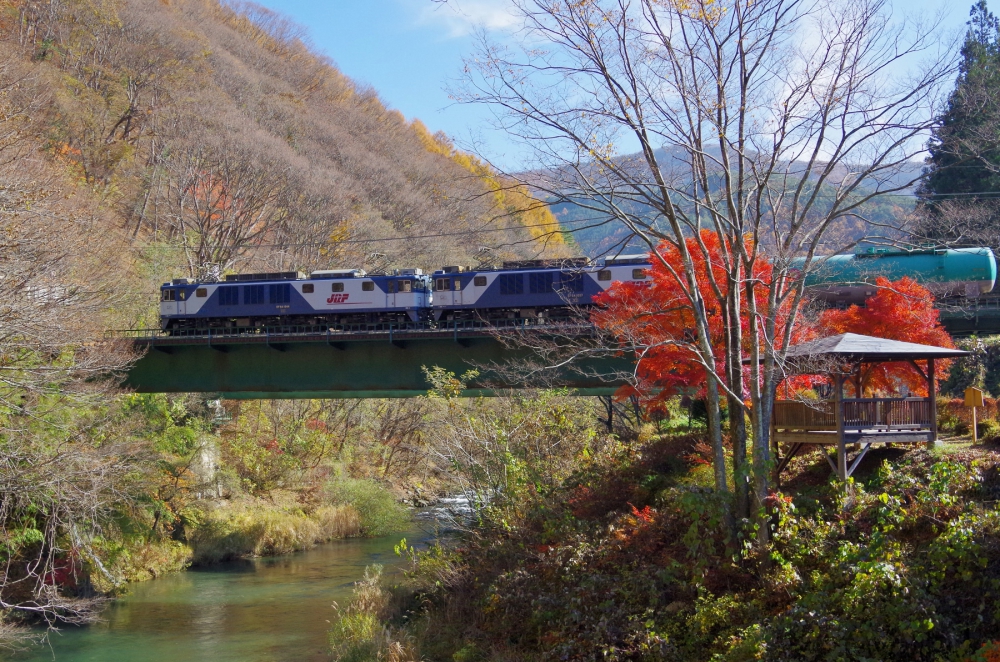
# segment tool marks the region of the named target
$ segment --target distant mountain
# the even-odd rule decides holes
[[[535,188],[538,196],[546,198],[553,213],[581,251],[588,256],[596,257],[607,253],[645,251],[645,245],[631,237],[626,227],[606,215],[588,208],[587,200],[581,199],[576,203],[541,193],[545,191],[560,190],[565,197],[572,197],[576,175],[567,171],[533,171],[519,176]],[[872,222],[880,225],[893,223],[911,213],[916,205],[912,186],[906,186],[920,175],[924,166],[921,162],[902,166],[882,183],[862,182],[863,191],[873,191],[878,184],[882,190],[905,186],[903,190],[886,196],[865,207],[863,213]],[[667,176],[672,173],[682,176],[689,167],[685,152],[679,148],[657,150],[657,158]],[[625,197],[617,198],[616,204],[625,211],[639,217],[655,218],[653,210],[644,204],[630,200]],[[640,177],[647,172],[646,165],[640,154],[624,155],[618,162],[621,167],[631,169]],[[827,184],[832,187],[837,185],[851,175],[851,169],[844,164],[836,167]],[[863,236],[866,230],[859,221],[849,233],[854,238]],[[597,175],[589,173],[585,166],[582,171],[594,181],[600,181]],[[807,173],[804,163],[800,169],[803,176]],[[827,164],[818,164],[813,171],[823,168]],[[795,171],[794,163],[790,170]]]

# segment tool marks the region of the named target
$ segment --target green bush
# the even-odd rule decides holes
[[[972,352],[970,356],[952,360],[947,379],[941,384],[941,393],[961,397],[965,389],[970,386],[984,388],[989,394],[1000,395],[1000,335],[981,337],[972,337],[956,341],[958,348]]]
[[[808,495],[772,497],[779,523],[767,547],[734,549],[724,531],[722,501],[717,493],[674,478],[661,458],[672,447],[661,441],[601,465],[602,474],[584,481],[577,475],[562,495],[536,505],[526,518],[491,536],[488,530],[464,542],[455,562],[464,572],[444,582],[431,577],[417,591],[432,607],[419,632],[426,651],[450,643],[429,656],[435,659],[473,659],[480,650],[486,660],[537,659],[667,660],[681,662],[924,660],[963,662],[1000,630],[1000,513],[994,504],[1000,485],[1000,455],[980,450],[952,453],[946,462],[926,450],[915,450],[858,483],[811,485]]]
[[[977,434],[980,442],[990,444],[1000,442],[1000,422],[990,419],[977,422]]]
[[[938,428],[940,432],[944,432],[953,433],[957,435],[963,435],[969,433],[969,425],[958,415],[957,410],[960,407],[964,408],[964,403],[957,399],[951,400],[944,398],[938,398]]]
[[[181,570],[188,566],[192,559],[192,550],[187,545],[173,540],[153,537],[149,539],[123,540],[94,539],[93,549],[103,560],[103,572],[94,566],[91,560],[87,565],[88,575],[93,588],[103,593],[114,593],[122,589],[126,583],[149,580],[167,573]]]
[[[352,505],[359,513],[361,532],[367,536],[376,537],[404,530],[410,519],[409,510],[398,502],[386,486],[372,480],[362,479],[341,478],[328,484],[327,490],[333,503]]]

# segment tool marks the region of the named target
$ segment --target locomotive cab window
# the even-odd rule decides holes
[[[172,289],[166,289],[162,291],[162,301],[176,301],[176,291]]]
[[[397,281],[393,280],[391,280],[387,282],[388,288],[388,293],[392,294],[397,292]]]
[[[184,301],[186,298],[187,291],[183,290],[178,290],[179,300]]]
[[[410,292],[411,290],[412,281],[408,280],[403,280],[398,282],[400,286],[399,289],[400,292]]]
[[[486,286],[486,282],[487,280],[485,276],[474,276],[474,285],[478,287],[482,287]]]
[[[462,288],[462,283],[461,278],[454,278],[453,281],[453,287],[454,291],[460,291]]]
[[[449,284],[449,279],[445,278],[439,278],[435,280],[435,291],[444,291],[450,289]]]
[[[612,278],[611,270],[607,269],[602,270],[598,271],[598,281],[610,281]]]
[[[364,281],[362,284],[362,291],[373,291],[374,289],[374,282],[372,281]]]
[[[196,291],[196,296],[199,298],[205,298],[207,295],[207,288],[197,288]]]
[[[646,279],[646,273],[645,269],[640,268],[638,269],[632,269],[632,279],[637,280],[642,280]]]
[[[332,292],[343,292],[344,290],[344,283],[340,282],[334,282],[336,283],[332,283]]]
[[[307,283],[302,285],[302,294],[309,294],[314,293],[314,283]]]

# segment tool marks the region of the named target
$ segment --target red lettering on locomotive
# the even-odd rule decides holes
[[[349,298],[349,294],[345,293],[335,293],[330,296],[327,300],[327,304],[341,304],[346,302]]]

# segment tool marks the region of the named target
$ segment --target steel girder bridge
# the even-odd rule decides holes
[[[422,368],[439,367],[459,375],[476,368],[482,374],[471,381],[465,395],[490,395],[497,390],[524,386],[491,371],[488,367],[535,359],[532,349],[502,340],[526,332],[545,337],[547,325],[528,325],[528,320],[511,320],[509,326],[498,327],[486,322],[441,322],[437,328],[412,323],[401,328],[390,324],[335,328],[319,327],[279,327],[263,329],[216,329],[176,331],[170,334],[157,329],[113,332],[110,336],[131,339],[142,354],[129,371],[124,385],[138,392],[195,392],[216,394],[227,399],[340,398],[412,397],[426,394],[430,386]],[[621,374],[633,371],[632,356],[604,356],[578,360],[551,373],[549,381],[581,395],[612,395],[624,382]],[[940,306],[942,322],[953,335],[1000,333],[1000,297],[984,297],[977,300],[952,300]],[[549,338],[556,342],[596,334],[591,324],[552,324]]]
[[[590,324],[570,324],[526,326],[523,320],[512,320],[512,325],[498,328],[482,322],[439,323],[439,329],[423,325],[369,325],[351,328],[301,327],[196,330],[168,333],[157,330],[116,331],[110,336],[130,339],[142,353],[127,375],[125,386],[137,392],[195,392],[216,394],[224,399],[310,399],[412,397],[426,394],[431,387],[423,368],[440,367],[459,376],[475,368],[481,375],[471,380],[463,396],[491,395],[498,390],[523,387],[515,376],[495,367],[538,359],[533,350],[509,341],[522,332],[556,343],[596,335]],[[626,356],[604,356],[579,359],[566,366],[551,369],[546,383],[572,389],[575,394],[609,396],[624,383],[623,374],[632,372],[634,362]]]
[[[979,336],[1000,334],[1000,296],[992,294],[975,298],[958,298],[939,301],[940,319],[942,324],[952,336],[961,337],[975,334]]]

